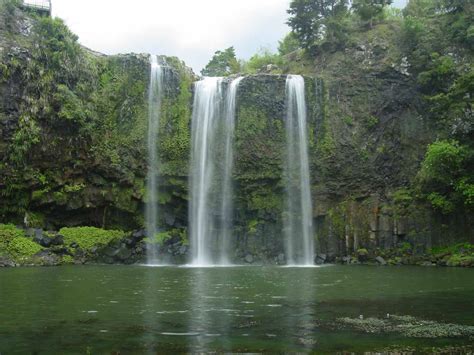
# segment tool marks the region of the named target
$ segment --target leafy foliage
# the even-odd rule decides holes
[[[7,252],[17,261],[25,261],[33,256],[39,252],[44,249],[42,247],[31,240],[25,237],[17,237],[12,239],[7,248]]]
[[[472,171],[474,151],[465,145],[461,145],[456,141],[437,141],[429,146],[418,177],[421,190],[424,195],[434,208],[445,214],[451,213],[459,206],[471,209],[474,207],[474,183]]]
[[[237,61],[234,47],[230,47],[222,51],[215,52],[214,56],[206,66],[200,73],[204,76],[210,76],[214,77],[225,76],[239,72],[240,67],[238,61]]]
[[[63,228],[59,231],[60,235],[64,236],[64,243],[68,245],[75,243],[82,249],[88,251],[95,247],[101,247],[105,246],[114,241],[119,240],[125,237],[125,233],[123,231],[115,230],[106,230],[98,228],[92,227],[76,227],[72,228]]]
[[[241,61],[242,72],[246,74],[254,74],[263,70],[265,71],[268,66],[273,65],[279,67],[283,62],[282,58],[279,54],[273,53],[268,49],[262,48],[259,53],[254,55],[247,61]]]
[[[372,27],[374,19],[382,17],[384,13],[383,11],[385,7],[391,4],[394,0],[353,0],[352,7],[355,13],[360,16],[360,18],[370,24],[370,27]]]
[[[294,32],[289,32],[279,43],[278,51],[281,56],[283,56],[293,52],[299,49],[300,45],[298,40]]]
[[[290,7],[287,12],[290,16],[287,23],[291,27],[294,34],[303,48],[310,49],[327,36],[330,37],[333,33],[341,31],[338,25],[343,22],[333,21],[334,17],[340,19],[347,13],[347,0],[294,0],[290,3]]]
[[[19,263],[26,262],[33,256],[37,253],[44,249],[39,245],[30,239],[26,238],[23,230],[19,229],[15,226],[10,224],[0,224],[0,255],[5,254],[9,256]]]

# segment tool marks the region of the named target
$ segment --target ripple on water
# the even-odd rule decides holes
[[[177,332],[162,332],[161,335],[172,336],[196,336],[200,335],[199,333],[195,332],[175,333]]]

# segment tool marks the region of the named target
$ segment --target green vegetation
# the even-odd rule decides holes
[[[344,18],[347,14],[347,0],[294,0],[290,3],[288,24],[303,48],[311,50],[324,39],[333,38],[339,40],[343,36],[344,28]]]
[[[241,72],[245,74],[254,74],[263,71],[274,74],[278,74],[282,73],[279,67],[283,62],[282,58],[279,54],[273,53],[268,49],[262,48],[259,53],[254,55],[247,61],[241,61]]]
[[[79,247],[85,251],[90,251],[94,248],[98,248],[103,247],[111,243],[111,242],[123,239],[126,235],[123,231],[115,230],[106,230],[98,228],[92,227],[77,227],[73,228],[63,228],[59,231],[60,235],[64,236],[64,242],[69,248],[71,244],[76,243]]]
[[[15,261],[20,262],[25,262],[43,249],[42,247],[31,240],[25,237],[19,237],[12,239],[7,248],[8,254],[12,256]]]
[[[17,228],[13,225],[9,224],[0,224],[0,256],[3,255],[10,257],[18,263],[26,263],[30,261],[32,257],[43,249],[40,245],[25,237],[24,231]]]
[[[189,242],[187,234],[187,230],[182,228],[177,228],[157,233],[154,238],[145,238],[145,242],[148,243],[162,245],[166,244],[167,242],[171,240],[175,242],[179,241],[182,245],[189,245]]]
[[[233,47],[229,47],[223,51],[217,51],[211,60],[201,72],[202,76],[227,76],[239,72],[240,68],[239,64],[236,58],[235,51]]]
[[[457,141],[437,141],[429,146],[418,176],[418,181],[421,192],[434,208],[445,214],[449,214],[457,208],[466,208],[470,210],[474,209],[474,171],[473,167],[474,161],[474,151],[466,145],[462,145]]]
[[[374,19],[381,18],[384,14],[384,7],[390,5],[394,0],[354,0],[352,6],[355,13],[360,16],[361,19],[369,24],[372,28]]]
[[[108,228],[133,229],[144,225],[140,219],[144,194],[144,181],[146,161],[146,144],[147,116],[146,97],[149,61],[145,55],[101,56],[91,52],[80,45],[75,37],[60,19],[37,17],[32,13],[26,15],[18,6],[17,1],[3,1],[0,16],[10,16],[11,29],[0,27],[1,35],[6,34],[8,38],[0,55],[0,85],[6,85],[10,88],[4,102],[15,102],[17,112],[0,105],[0,120],[7,119],[9,131],[0,131],[0,169],[2,173],[0,180],[0,220],[21,223],[29,215],[30,226],[43,228],[48,224],[58,228],[70,224],[66,220],[82,214],[84,223]],[[163,108],[163,139],[159,154],[171,162],[166,167],[168,176],[182,176],[187,170],[187,160],[189,156],[189,127],[192,74],[177,58],[165,58],[174,75],[173,87],[167,88]],[[27,16],[31,24],[28,36],[21,32],[19,23]]]

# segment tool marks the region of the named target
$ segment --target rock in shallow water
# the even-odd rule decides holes
[[[0,267],[15,267],[16,265],[16,263],[12,260],[6,257],[2,256],[0,256]]]

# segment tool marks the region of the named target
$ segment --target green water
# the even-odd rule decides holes
[[[96,354],[118,352],[122,354],[137,353],[213,351],[253,352],[296,351],[309,352],[372,351],[394,345],[416,347],[470,344],[468,339],[414,339],[395,334],[384,335],[368,334],[349,329],[336,329],[330,326],[339,317],[385,317],[387,313],[413,316],[428,320],[469,325],[474,325],[474,271],[465,269],[406,267],[362,267],[332,266],[317,268],[240,267],[232,268],[152,268],[136,266],[73,266],[53,268],[25,268],[0,270],[0,354],[21,353],[50,354],[89,353]]]

